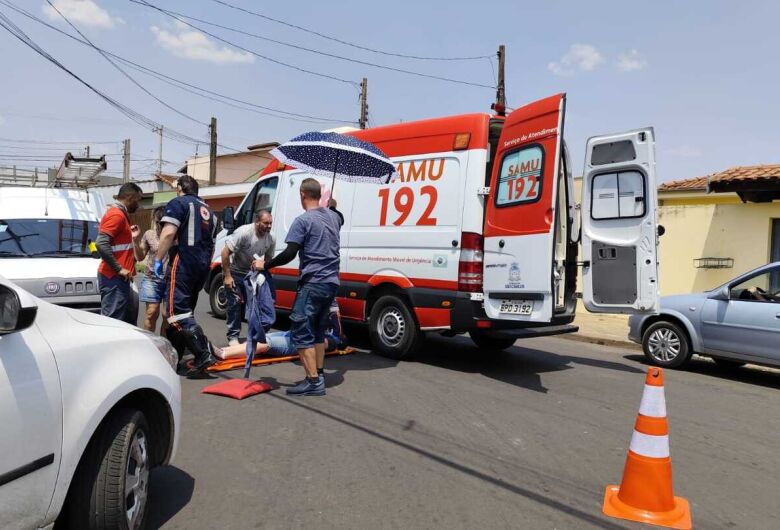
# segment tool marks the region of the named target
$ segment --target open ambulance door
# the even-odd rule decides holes
[[[484,309],[488,317],[495,319],[535,322],[551,322],[555,308],[554,273],[555,219],[558,200],[563,128],[565,109],[565,94],[558,94],[521,107],[507,116],[499,140],[485,208],[483,272]]]
[[[657,314],[660,304],[657,246],[657,205],[654,132],[651,127],[627,132],[591,138],[587,141],[583,181],[583,198],[581,210],[583,260],[583,302],[588,311],[598,313]]]

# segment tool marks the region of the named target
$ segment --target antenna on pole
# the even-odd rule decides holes
[[[505,116],[506,112],[505,74],[505,45],[500,45],[497,52],[498,62],[498,76],[496,90],[496,102],[491,105],[491,109],[495,110],[497,115],[501,116]]]
[[[360,85],[361,89],[360,100],[360,114],[359,125],[360,129],[366,129],[368,121],[368,115],[367,92],[367,78],[363,78]]]

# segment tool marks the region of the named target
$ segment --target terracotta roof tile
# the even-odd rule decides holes
[[[741,180],[771,180],[780,179],[780,164],[762,164],[764,165],[746,166],[740,166],[728,169],[724,171],[715,173],[710,176],[710,182],[719,182]]]
[[[706,190],[708,177],[704,176],[702,177],[697,177],[689,179],[671,181],[661,184],[658,188],[659,191],[689,191]]]

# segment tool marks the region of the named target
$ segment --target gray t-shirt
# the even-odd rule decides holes
[[[328,209],[320,207],[312,210],[308,210],[296,218],[291,225],[285,243],[295,243],[301,246],[299,253],[300,263],[300,283],[328,283],[339,284],[339,276],[340,256],[339,252],[341,220],[337,214]]]
[[[228,238],[226,242],[227,248],[232,252],[231,261],[231,270],[239,275],[244,275],[249,272],[255,254],[264,260],[269,260],[273,258],[275,251],[275,240],[270,232],[258,237],[254,222],[237,228]]]

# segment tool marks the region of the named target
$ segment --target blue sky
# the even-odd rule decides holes
[[[730,166],[780,162],[780,104],[772,98],[780,79],[776,56],[780,47],[779,2],[599,2],[498,2],[420,1],[259,2],[248,0],[225,1],[371,48],[404,54],[447,57],[494,55],[499,43],[507,46],[507,90],[509,106],[516,107],[559,91],[568,92],[566,138],[572,152],[575,173],[581,172],[584,143],[589,136],[650,125],[656,127],[658,168],[660,181],[704,175]],[[305,74],[265,60],[201,34],[152,9],[124,0],[52,0],[97,46],[191,84],[257,104],[303,114],[347,120],[358,120],[358,90],[355,85]],[[0,28],[0,63],[5,83],[0,102],[0,164],[48,165],[33,158],[62,156],[58,148],[80,149],[85,141],[114,142],[92,145],[92,153],[109,154],[109,170],[121,172],[120,140],[131,137],[134,177],[145,178],[155,169],[158,135],[135,124]],[[338,125],[304,123],[260,115],[200,98],[133,71],[129,72],[153,94],[199,122],[193,122],[164,107],[128,81],[97,53],[0,5],[0,9],[51,54],[96,87],[157,122],[203,141],[199,152],[207,152],[207,124],[211,115],[219,118],[219,143],[238,148],[265,141],[283,141],[301,132]],[[211,32],[273,59],[357,83],[368,77],[371,126],[489,109],[495,90],[417,77],[325,57],[203,25]],[[493,71],[488,59],[446,62],[404,59],[367,52],[221,6],[213,0],[147,0],[163,8],[290,43],[374,63],[493,86]],[[43,0],[3,0],[23,8],[63,30],[73,32]],[[165,139],[163,151],[166,172],[175,172],[196,147]],[[1,139],[29,139],[70,142],[74,145],[12,143]]]

